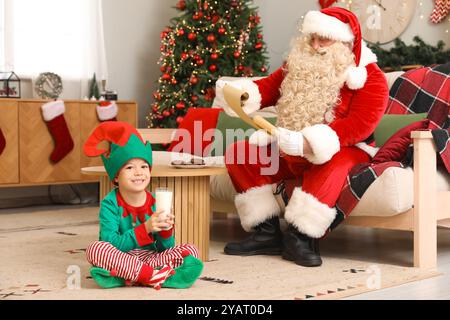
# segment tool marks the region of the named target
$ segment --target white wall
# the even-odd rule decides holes
[[[149,109],[152,94],[156,87],[156,82],[160,75],[159,66],[157,62],[160,56],[160,34],[164,27],[169,24],[169,20],[179,12],[173,8],[179,0],[130,0],[126,1],[120,0],[103,0],[103,10],[105,41],[109,73],[108,88],[117,90],[119,94],[119,99],[136,100],[139,107],[139,127],[147,127],[146,116]]]

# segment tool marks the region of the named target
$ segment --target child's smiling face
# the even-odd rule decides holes
[[[115,180],[118,184],[120,189],[130,192],[140,192],[146,189],[150,181],[150,168],[149,164],[145,161],[141,159],[135,158],[130,160],[123,166]]]

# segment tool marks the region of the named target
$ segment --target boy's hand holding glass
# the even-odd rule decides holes
[[[158,232],[160,232],[164,230],[169,230],[173,227],[174,223],[174,217],[172,213],[168,214],[167,214],[163,211],[157,211],[152,214],[151,218],[146,221],[145,224],[147,233]]]

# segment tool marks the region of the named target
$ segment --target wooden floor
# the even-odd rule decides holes
[[[321,241],[321,253],[324,260],[328,256],[345,256],[350,258],[377,263],[384,263],[405,266],[413,266],[413,233],[398,231],[380,230],[347,226],[340,226],[326,239]],[[438,269],[443,275],[441,276],[400,286],[351,297],[346,300],[393,299],[435,299],[450,300],[450,229],[438,229]],[[239,225],[239,220],[234,216],[224,217],[216,214],[212,220],[211,235],[213,239],[226,242],[235,239],[244,239],[247,235]]]

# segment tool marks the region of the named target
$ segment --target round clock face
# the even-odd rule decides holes
[[[351,11],[358,17],[361,27],[363,39],[371,43],[377,43],[384,44],[392,41],[401,35],[406,30],[414,15],[416,7],[416,0],[354,0],[351,4]]]

